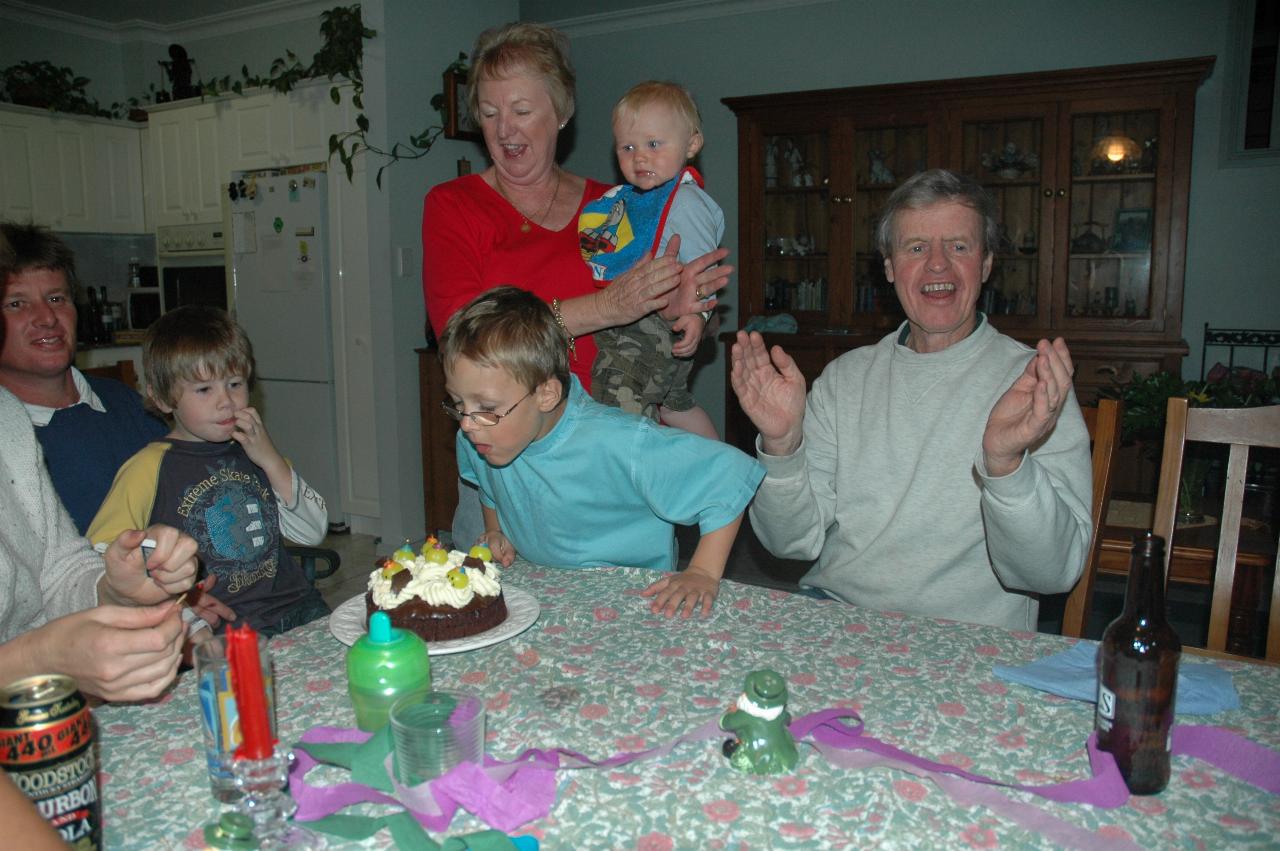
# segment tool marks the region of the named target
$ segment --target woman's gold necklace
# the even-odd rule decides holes
[[[495,175],[494,182],[500,193],[523,218],[520,227],[521,233],[529,233],[532,228],[530,217],[523,212],[516,203],[507,193],[502,185],[501,179]],[[556,180],[552,196],[540,214],[535,219],[536,223],[541,227],[558,196],[558,192],[561,180],[561,171],[557,166],[556,170]]]

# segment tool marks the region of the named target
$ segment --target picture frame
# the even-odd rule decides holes
[[[478,142],[483,142],[482,134],[473,121],[468,108],[468,91],[465,74],[460,74],[451,69],[443,74],[443,87],[445,99],[445,121],[443,134],[445,138]]]
[[[1121,252],[1142,252],[1150,249],[1152,237],[1152,210],[1148,208],[1123,208],[1116,211],[1113,235],[1113,250]]]

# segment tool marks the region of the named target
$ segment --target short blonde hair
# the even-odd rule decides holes
[[[569,341],[546,302],[531,293],[513,286],[500,286],[481,294],[455,313],[447,322],[439,341],[440,360],[448,372],[461,356],[483,367],[505,369],[519,383],[531,391],[550,378],[559,378],[566,396],[570,385],[568,354]]]
[[[650,80],[635,85],[620,98],[613,108],[612,121],[616,124],[622,116],[634,116],[642,108],[651,104],[656,104],[667,107],[684,122],[691,136],[702,134],[702,125],[699,111],[691,94],[685,87],[675,82]]]
[[[144,339],[142,356],[148,396],[154,402],[176,407],[179,397],[178,386],[181,381],[196,382],[242,374],[251,385],[254,365],[251,344],[246,334],[223,309],[204,306],[184,306],[164,314],[149,327]]]
[[[542,23],[516,22],[487,30],[479,36],[473,50],[468,78],[468,107],[474,120],[479,124],[478,83],[484,80],[494,80],[525,74],[540,78],[547,90],[558,118],[563,124],[574,115],[576,76],[569,57],[569,40],[561,31]]]

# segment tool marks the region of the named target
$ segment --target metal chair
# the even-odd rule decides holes
[[[1229,375],[1235,369],[1235,355],[1237,349],[1262,349],[1262,373],[1267,374],[1271,349],[1280,349],[1280,331],[1261,329],[1240,329],[1212,328],[1205,322],[1204,330],[1200,379],[1205,380],[1208,351],[1210,347],[1222,347],[1228,350],[1227,370]]]
[[[1166,540],[1165,565],[1167,575],[1178,508],[1178,497],[1185,446],[1188,440],[1230,445],[1217,554],[1213,577],[1207,649],[1226,654],[1231,611],[1232,593],[1236,578],[1237,560],[1249,449],[1253,446],[1280,448],[1280,406],[1229,409],[1189,408],[1187,398],[1173,397],[1168,400],[1164,446],[1152,530]],[[1266,660],[1280,662],[1280,583],[1276,582],[1273,574],[1266,642]]]
[[[1100,399],[1096,407],[1083,407],[1082,410],[1092,443],[1092,467],[1093,485],[1091,505],[1092,535],[1087,559],[1079,581],[1066,600],[1063,616],[1062,635],[1082,638],[1093,601],[1093,591],[1101,554],[1102,534],[1111,497],[1111,484],[1116,452],[1120,440],[1123,405],[1116,400]]]
[[[337,572],[341,564],[341,558],[339,553],[332,549],[291,544],[287,544],[286,548],[298,561],[310,583],[314,584],[316,580],[330,577]],[[322,562],[326,565],[318,570],[317,565]]]

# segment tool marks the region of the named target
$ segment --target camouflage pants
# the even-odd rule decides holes
[[[659,417],[658,406],[665,406],[674,411],[687,411],[697,404],[688,387],[692,358],[674,358],[671,351],[674,336],[667,322],[655,314],[650,314],[629,325],[600,331],[594,334],[599,351],[592,367],[592,396],[596,401],[657,421]]]

